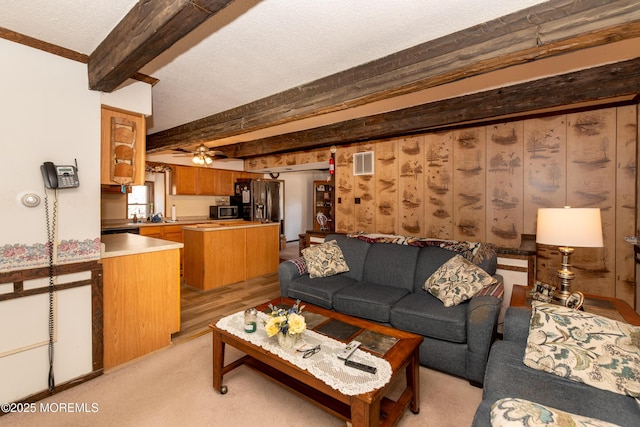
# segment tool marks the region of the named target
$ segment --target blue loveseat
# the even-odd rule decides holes
[[[325,241],[336,240],[343,254],[350,271],[327,277],[313,278],[301,271],[295,261],[285,261],[279,265],[280,292],[282,296],[300,300],[342,313],[369,320],[421,335],[425,338],[420,347],[420,361],[422,365],[465,378],[475,385],[482,385],[490,347],[495,337],[501,297],[490,295],[480,296],[452,307],[444,307],[442,302],[423,289],[424,281],[457,253],[435,246],[422,247],[383,243],[373,243],[339,234],[326,236]],[[479,265],[498,280],[498,288],[502,290],[502,278],[495,274],[498,259],[494,252],[492,256],[485,258]]]

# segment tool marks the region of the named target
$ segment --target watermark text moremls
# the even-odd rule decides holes
[[[90,403],[82,402],[84,403],[70,402],[40,402],[40,412],[59,413],[95,413],[99,411],[99,406],[97,402]]]

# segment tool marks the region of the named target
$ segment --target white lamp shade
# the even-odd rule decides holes
[[[601,217],[600,208],[566,208],[543,208],[538,210],[536,242],[548,245],[574,247],[603,247],[603,241]]]

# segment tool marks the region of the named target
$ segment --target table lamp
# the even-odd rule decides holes
[[[601,217],[600,208],[575,208],[566,207],[562,208],[542,208],[538,210],[536,242],[541,244],[557,246],[562,255],[561,269],[557,270],[557,275],[560,279],[560,290],[554,294],[554,298],[563,302],[571,293],[571,280],[575,278],[575,274],[570,269],[570,256],[574,251],[574,247],[603,247],[603,241]]]

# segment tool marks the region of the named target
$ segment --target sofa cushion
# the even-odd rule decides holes
[[[400,288],[409,292],[413,291],[413,287],[414,277],[417,259],[420,249],[416,247],[392,244],[380,244],[372,244],[367,255],[363,280],[364,282],[380,284],[390,287]]]
[[[467,303],[451,307],[444,307],[442,302],[427,292],[421,291],[418,293],[410,293],[395,303],[390,309],[390,322],[395,328],[404,330],[424,336],[457,343],[466,343]]]
[[[484,400],[492,402],[505,397],[521,398],[557,408],[568,412],[590,417],[625,426],[635,426],[640,418],[640,407],[634,398],[598,389],[584,384],[527,367],[522,362],[524,354],[524,344],[512,341],[497,341],[492,346],[485,376],[483,395]]]
[[[456,255],[436,270],[425,282],[424,289],[442,301],[445,307],[450,307],[461,303],[471,298],[484,287],[495,283],[495,279],[479,267],[470,262],[460,255]]]
[[[363,280],[364,269],[366,258],[369,250],[372,245],[371,244],[361,240],[349,238],[345,235],[335,234],[330,234],[326,236],[325,241],[335,240],[342,250],[345,260],[349,267],[349,271],[345,273],[346,277],[359,281]]]
[[[336,292],[333,297],[333,306],[336,311],[346,314],[379,322],[389,323],[389,314],[391,306],[407,294],[407,290],[385,285],[365,282],[359,282],[343,288]]]
[[[532,314],[524,361],[527,366],[616,393],[640,397],[640,328],[626,323],[562,306],[534,301]]]
[[[549,406],[541,405],[535,402],[522,399],[510,398],[505,398],[497,401],[492,405],[490,414],[492,427],[526,427],[565,426],[588,427],[617,427],[616,425],[593,418],[570,413]]]
[[[342,250],[335,241],[329,241],[302,250],[302,251],[310,278],[325,277],[348,271],[349,267],[344,258]]]
[[[339,290],[357,282],[347,277],[343,273],[332,276],[312,279],[307,275],[302,276],[292,281],[289,286],[286,296],[293,299],[299,299],[303,301],[329,309],[333,309],[333,302],[334,294]]]

